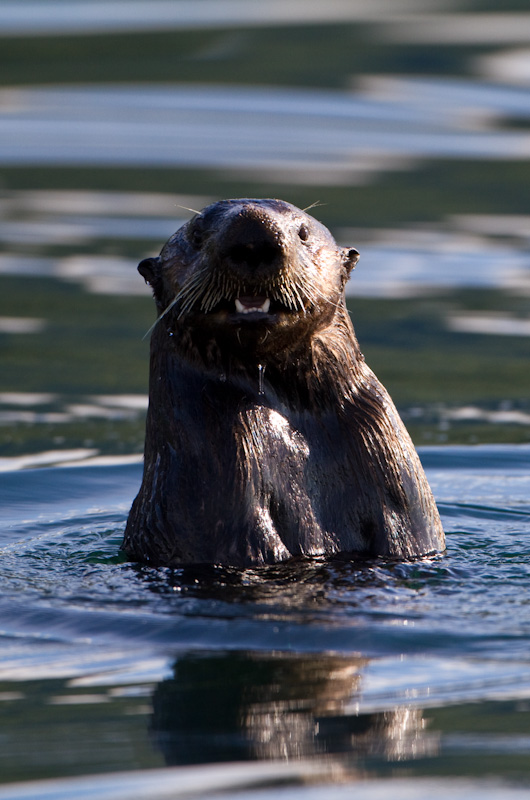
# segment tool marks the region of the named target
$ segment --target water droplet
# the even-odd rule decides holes
[[[226,374],[222,373],[221,373],[219,377],[220,382],[226,382],[227,378]]]
[[[264,392],[264,382],[265,366],[261,364],[258,364],[258,394],[263,396]]]

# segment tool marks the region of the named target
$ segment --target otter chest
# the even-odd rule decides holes
[[[293,483],[298,483],[303,476],[310,453],[310,449],[305,436],[293,427],[283,415],[274,409],[261,406],[255,406],[240,414],[234,428],[240,474],[243,480],[253,484],[259,483],[264,487],[272,489],[278,480],[283,481],[290,478]]]

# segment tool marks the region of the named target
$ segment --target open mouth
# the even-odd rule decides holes
[[[247,319],[250,324],[261,321],[272,324],[285,315],[294,315],[301,312],[291,304],[287,305],[279,299],[261,294],[257,295],[243,295],[228,297],[211,304],[198,303],[191,311],[204,316],[234,323]]]
[[[235,308],[237,313],[242,314],[260,313],[267,314],[270,308],[270,299],[262,296],[241,296],[235,299]]]

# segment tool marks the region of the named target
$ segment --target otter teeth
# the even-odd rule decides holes
[[[263,313],[268,313],[270,306],[270,298],[254,298],[250,297],[248,298],[235,298],[235,305],[237,313],[247,314],[256,312]]]

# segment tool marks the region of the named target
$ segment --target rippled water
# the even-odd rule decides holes
[[[3,716],[0,770],[6,780],[51,778],[169,766],[226,763],[209,785],[204,769],[187,773],[197,792],[271,783],[270,761],[280,784],[303,780],[336,780],[408,778],[391,790],[404,796],[438,796],[427,785],[410,779],[492,775],[529,782],[530,716],[530,607],[527,590],[530,561],[530,448],[524,446],[431,448],[421,451],[448,535],[448,554],[411,564],[377,562],[361,565],[317,562],[246,571],[219,569],[156,570],[127,563],[118,551],[128,508],[140,481],[140,465],[41,469],[6,473],[2,477],[1,643],[0,688]],[[124,775],[102,780],[101,796],[142,797],[142,778],[133,791]],[[184,785],[170,773],[155,772],[149,790],[179,797]],[[34,797],[58,797],[60,784],[39,784]],[[347,796],[379,796],[377,782],[363,785],[371,793]],[[456,784],[450,791],[469,791],[478,784]],[[285,789],[286,794],[310,796],[309,790]],[[67,794],[86,784],[66,783]]]

